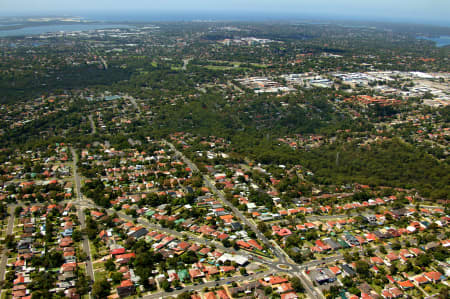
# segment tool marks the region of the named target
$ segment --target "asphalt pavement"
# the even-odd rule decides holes
[[[168,296],[175,296],[185,292],[195,291],[196,292],[202,291],[206,287],[210,288],[215,287],[226,285],[231,285],[232,282],[242,282],[254,280],[269,276],[275,273],[272,271],[265,271],[267,272],[257,273],[246,276],[235,276],[221,280],[216,281],[212,281],[204,283],[200,283],[197,285],[189,285],[182,289],[178,290],[174,290],[170,292],[159,292],[143,296],[144,299],[149,299],[164,298]]]
[[[76,195],[77,201],[74,203],[79,203],[83,202],[83,197],[81,191],[81,180],[79,175],[77,169],[78,156],[73,148],[71,148],[74,163],[73,164],[73,171],[75,182]],[[92,256],[90,250],[89,241],[87,236],[84,233],[82,236],[82,243],[84,252],[88,255],[88,260],[85,262],[86,266],[87,274],[93,282],[95,279],[92,263]],[[80,203],[77,207],[78,215],[82,231],[86,228],[84,211]]]
[[[3,250],[0,267],[0,281],[2,281],[5,279],[5,275],[8,257],[8,249],[5,247]],[[14,225],[14,217],[15,219],[14,213],[15,205],[11,205],[9,208],[9,212],[10,216],[8,218],[8,223],[5,237],[12,234]],[[0,288],[0,297],[1,295],[2,290]]]
[[[324,298],[321,292],[315,288],[313,284],[305,275],[303,271],[306,267],[318,265],[334,259],[341,259],[339,255],[318,261],[314,261],[300,265],[290,260],[286,253],[277,245],[273,245],[261,232],[254,223],[250,221],[233,205],[225,197],[223,193],[217,189],[212,181],[207,175],[203,175],[203,179],[205,184],[216,196],[220,198],[223,203],[228,206],[239,219],[246,225],[255,232],[259,240],[261,240],[267,248],[271,250],[278,260],[277,262],[269,262],[265,261],[264,263],[272,268],[274,267],[282,271],[284,269],[288,269],[290,273],[299,277],[305,287],[305,290],[310,298]],[[164,140],[164,142],[194,171],[199,172],[198,167],[182,153],[176,149],[173,144]]]
[[[342,259],[342,255],[339,254],[321,259],[307,262],[300,265],[291,260],[284,251],[276,244],[272,244],[259,230],[255,224],[250,221],[235,207],[227,200],[222,192],[216,188],[208,176],[203,175],[203,179],[205,184],[223,203],[229,207],[240,221],[254,231],[259,239],[263,242],[266,247],[271,250],[276,257],[276,260],[262,259],[253,260],[263,264],[271,269],[261,276],[266,276],[270,274],[269,272],[288,272],[298,277],[304,285],[307,294],[309,298],[324,298],[322,294],[313,284],[305,274],[304,270],[310,267],[314,267],[323,264]],[[108,213],[115,213],[123,219],[133,222],[135,221],[148,229],[154,229],[177,237],[183,239],[186,235],[191,240],[204,245],[209,246],[213,245],[220,250],[234,254],[241,254],[248,257],[257,255],[247,253],[237,252],[214,241],[193,236],[188,233],[183,233],[163,227],[157,224],[151,223],[144,218],[140,218],[136,219],[123,213],[111,209],[107,209]],[[196,286],[190,286],[180,290],[173,290],[170,292],[159,292],[142,297],[147,299],[160,298],[167,296],[174,296],[182,293],[186,291],[199,291],[206,287],[211,287],[223,285],[234,281],[238,282],[253,279],[253,276],[237,276],[224,280],[207,282]],[[180,152],[170,142],[164,141],[194,172],[199,172],[198,167]],[[82,207],[103,208],[84,200],[81,196],[78,198],[81,212]],[[74,170],[77,190],[77,194],[79,194],[80,180],[75,168]]]

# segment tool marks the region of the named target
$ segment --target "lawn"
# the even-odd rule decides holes
[[[93,257],[95,255],[93,254],[98,254],[96,246],[91,242],[89,242],[90,252]]]
[[[86,269],[86,267],[84,263],[79,263],[78,266],[78,268],[82,270],[83,271],[87,270]]]
[[[209,65],[205,65],[204,67],[211,70],[226,70],[235,69],[239,69],[241,68],[236,68],[232,66],[223,66]]]
[[[11,297],[7,295],[9,294],[10,295],[11,295],[10,291],[5,290],[3,291],[2,292],[0,299],[6,299]]]
[[[105,271],[94,271],[94,277],[95,281],[100,280],[98,279],[106,278],[107,276],[107,272]]]
[[[105,263],[103,262],[97,262],[93,263],[93,268],[94,270],[103,269],[103,267]]]
[[[214,66],[214,63],[226,63],[233,66],[234,67],[238,67],[242,65],[240,64],[248,64],[245,62],[234,61],[230,61],[212,60],[208,60],[208,62],[211,62]],[[259,68],[267,68],[268,66],[269,65],[258,63],[249,63],[251,66]]]

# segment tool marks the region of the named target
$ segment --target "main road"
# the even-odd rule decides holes
[[[96,134],[96,129],[95,122],[94,122],[92,114],[90,114],[89,113],[88,118],[90,122],[92,131],[91,134]]]
[[[197,284],[199,285],[188,286],[183,289],[178,290],[174,290],[171,292],[159,292],[152,294],[145,295],[141,298],[150,299],[165,298],[169,296],[173,297],[187,291],[202,291],[206,287],[210,288],[224,285],[229,284],[233,282],[242,282],[259,279],[275,274],[273,271],[267,271],[265,272],[257,273],[246,276],[233,276],[222,280],[216,281],[210,281],[205,283]]]
[[[0,269],[0,281],[3,281],[5,277],[6,268],[8,257],[8,249],[4,247],[1,260]],[[9,212],[8,223],[5,237],[12,234],[14,225],[14,213],[15,205],[11,205],[9,208]],[[0,298],[1,296],[2,291],[0,288]]]
[[[305,287],[307,293],[310,298],[324,298],[323,294],[319,290],[315,288],[311,281],[306,277],[303,271],[306,267],[318,265],[325,262],[325,259],[321,261],[313,261],[307,264],[299,265],[291,260],[284,251],[279,246],[272,243],[264,236],[254,223],[250,221],[230,202],[226,199],[222,191],[219,191],[207,175],[202,175],[205,184],[224,204],[228,206],[241,221],[244,224],[255,232],[259,240],[261,240],[267,248],[271,250],[278,260],[278,262],[263,262],[269,265],[273,265],[282,271],[288,271],[299,277]],[[179,157],[195,172],[200,172],[197,166],[181,152],[177,150],[173,144],[165,140],[163,140],[175,153]],[[341,259],[342,255],[337,255],[329,258],[328,261]]]
[[[256,254],[249,252],[241,250],[235,250],[224,246],[219,242],[198,237],[192,234],[186,233],[181,232],[164,227],[158,224],[152,223],[145,218],[141,218],[136,219],[131,216],[115,210],[111,209],[107,209],[90,202],[85,201],[81,202],[77,202],[81,207],[88,208],[101,209],[106,211],[110,215],[116,214],[116,215],[125,220],[132,222],[136,222],[142,226],[149,230],[156,230],[176,237],[183,240],[186,236],[190,240],[208,247],[214,246],[218,249],[224,252],[234,255],[238,254],[243,256],[254,261],[259,262],[266,265],[274,270],[280,270],[279,263],[277,263],[267,259],[265,259]]]
[[[73,174],[75,182],[76,195],[77,201],[74,203],[79,203],[77,207],[78,215],[80,222],[82,230],[86,229],[85,217],[81,203],[83,202],[83,197],[81,191],[81,180],[77,170],[77,166],[78,158],[77,154],[72,147],[71,150],[73,161]],[[88,259],[86,262],[86,270],[88,275],[93,282],[95,279],[92,263],[92,258],[90,250],[89,241],[86,235],[82,233],[82,238],[83,248],[84,252],[88,255]]]
[[[313,284],[304,272],[308,268],[339,260],[343,258],[341,254],[339,254],[325,258],[304,263],[300,265],[291,260],[287,254],[278,245],[271,242],[262,234],[254,223],[246,218],[242,213],[227,200],[222,192],[218,190],[207,175],[202,175],[205,185],[233,211],[240,221],[254,231],[257,236],[264,244],[276,256],[277,260],[262,259],[251,253],[242,254],[248,257],[257,257],[257,261],[267,266],[273,272],[288,272],[299,277],[304,286],[309,298],[324,298],[323,294]],[[155,229],[180,238],[184,238],[186,236],[197,243],[209,246],[213,244],[222,251],[236,254],[237,252],[218,243],[166,228],[159,225],[148,222],[146,218],[138,218],[137,220],[130,216],[118,211],[111,209],[105,210],[110,214],[116,213],[120,217],[126,220],[134,222],[135,221],[148,229]],[[76,164],[77,158],[72,148],[75,163],[74,172],[78,197],[79,211],[82,211],[82,207],[99,208],[103,208],[83,199],[80,190],[80,179],[76,170]],[[215,282],[210,282],[188,289],[191,290],[199,290],[209,286],[221,285],[235,281],[243,281],[252,277],[240,276],[236,276],[228,279]],[[197,166],[183,154],[177,150],[173,144],[164,140],[164,141],[175,153],[175,154],[195,172],[201,173]],[[142,297],[148,299],[152,299],[167,296],[169,293],[165,292],[160,292]],[[177,290],[172,292],[169,295],[176,295],[187,290]],[[93,264],[88,264],[91,268]],[[268,274],[262,275],[267,276]]]
[[[249,221],[241,211],[236,208],[233,204],[226,199],[222,191],[219,191],[207,175],[202,175],[205,184],[215,195],[219,197],[222,202],[230,208],[233,212],[245,225],[253,230],[256,234],[259,240],[261,240],[267,248],[271,250],[280,261],[285,261],[284,255],[276,249],[273,245],[260,231],[253,222]],[[173,144],[164,140],[164,141],[193,171],[200,172],[197,166],[183,154],[177,150]]]

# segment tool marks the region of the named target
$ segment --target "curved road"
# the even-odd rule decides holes
[[[264,244],[266,248],[270,249],[279,261],[280,262],[264,262],[265,264],[269,264],[275,266],[282,272],[284,267],[291,273],[299,277],[303,284],[307,293],[310,298],[324,298],[323,294],[317,289],[314,286],[311,282],[305,275],[303,271],[306,267],[318,265],[323,263],[326,261],[331,261],[343,258],[340,254],[320,261],[314,261],[300,265],[290,260],[286,253],[276,244],[275,245],[264,236],[253,222],[249,221],[238,209],[227,200],[222,192],[218,190],[207,175],[202,175],[205,184],[216,196],[220,198],[222,202],[230,208],[241,221],[243,223],[253,230],[257,236]],[[173,144],[165,140],[162,141],[169,146],[193,171],[200,172],[197,166],[181,152],[177,150]]]
[[[260,276],[262,277],[272,274],[269,272],[287,272],[297,276],[302,282],[309,298],[325,298],[322,294],[305,274],[304,269],[339,260],[343,258],[341,254],[337,254],[329,257],[304,263],[300,265],[291,260],[282,248],[268,240],[259,230],[255,224],[249,220],[235,207],[227,200],[222,192],[218,190],[207,175],[202,175],[205,184],[223,203],[229,207],[242,222],[255,232],[258,237],[264,244],[276,256],[277,260],[262,259],[258,256],[249,252],[243,253],[226,247],[215,241],[197,237],[188,233],[184,233],[169,229],[156,224],[151,223],[144,218],[140,218],[136,219],[121,212],[110,209],[105,209],[109,214],[116,213],[120,217],[131,222],[135,221],[141,225],[149,229],[154,229],[181,238],[188,236],[189,239],[201,244],[208,246],[213,245],[222,251],[234,254],[238,253],[247,257],[257,257],[253,261],[260,262],[272,270],[266,272],[247,276],[236,276],[224,280],[208,282],[203,284],[169,292],[159,292],[142,297],[148,299],[162,298],[168,295],[172,296],[177,295],[186,291],[201,290],[205,287],[211,287],[230,283],[233,281],[243,281],[256,278]],[[80,187],[80,179],[76,170],[76,164],[77,158],[72,148],[75,164],[74,171],[77,193],[77,202],[80,213],[80,223],[82,218],[84,224],[84,214],[81,207],[96,208],[104,209],[89,201],[85,200],[81,194]],[[174,145],[164,140],[165,143],[195,172],[200,172],[197,166],[174,147]],[[89,246],[87,242],[87,249],[90,256]],[[92,269],[92,265],[89,261],[89,268]],[[87,270],[91,272],[93,278],[93,270]]]

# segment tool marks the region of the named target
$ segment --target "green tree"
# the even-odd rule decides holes
[[[5,244],[8,249],[13,249],[15,248],[17,243],[16,243],[14,235],[7,235],[5,239]]]
[[[111,280],[112,279],[114,284],[116,284],[120,283],[123,277],[123,274],[119,272],[113,272],[111,276]]]
[[[111,286],[109,282],[104,278],[94,282],[92,289],[92,296],[96,299],[102,299],[107,297],[110,293]]]
[[[291,284],[293,289],[297,292],[302,292],[304,291],[304,287],[299,278],[297,277],[293,277],[291,280]]]
[[[162,282],[161,280],[160,286],[163,290],[168,291],[171,289],[171,285],[167,280],[163,280]]]
[[[78,278],[75,284],[75,288],[76,288],[78,294],[83,295],[88,293],[89,291],[89,281],[86,275],[82,271],[78,271]]]
[[[108,259],[105,263],[104,265],[106,270],[111,272],[115,270],[116,267],[112,259]]]
[[[23,211],[23,207],[21,206],[17,206],[14,211],[15,217],[19,217],[20,213]]]
[[[180,294],[177,296],[177,299],[189,299],[191,298],[191,294],[188,292],[184,292]]]
[[[369,264],[366,262],[362,260],[360,260],[356,262],[356,272],[360,274],[361,276],[361,277],[365,278],[369,277],[370,274],[369,269]]]

